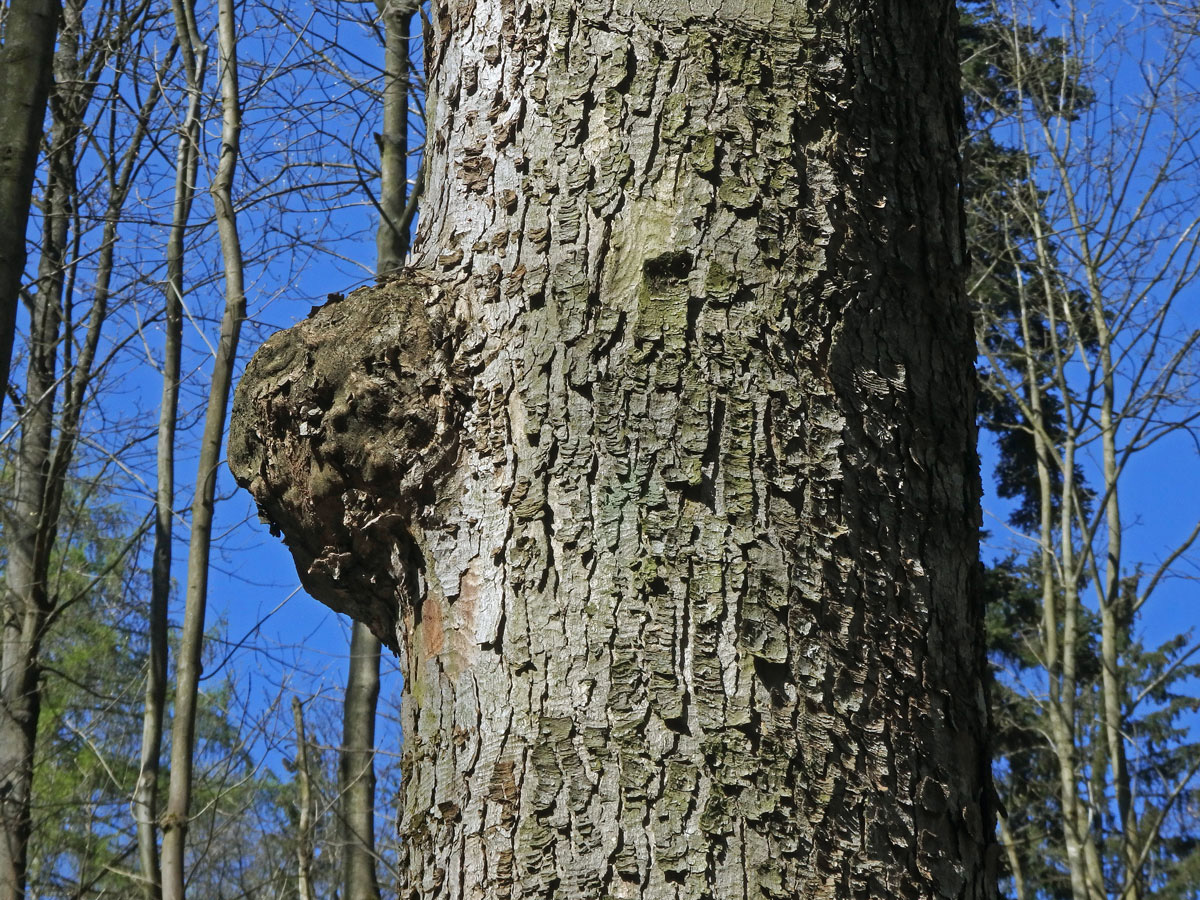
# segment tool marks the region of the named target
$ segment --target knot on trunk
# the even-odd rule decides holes
[[[250,491],[274,534],[283,533],[305,589],[324,604],[368,625],[381,642],[396,652],[399,608],[413,588],[411,527],[431,515],[436,485],[451,468],[458,451],[469,374],[455,354],[459,336],[446,326],[451,314],[447,292],[424,273],[408,271],[383,284],[360,289],[345,297],[335,294],[304,321],[271,337],[255,354],[236,389],[231,417],[228,460],[237,483]]]

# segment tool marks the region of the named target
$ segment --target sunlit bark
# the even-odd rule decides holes
[[[175,451],[182,340],[184,276],[184,240],[193,202],[198,168],[202,93],[207,53],[198,35],[191,0],[177,0],[173,7],[176,29],[176,46],[180,48],[187,94],[176,150],[174,194],[166,257],[162,386],[156,452],[155,524],[149,616],[149,653],[138,779],[133,798],[143,890],[147,900],[158,900],[162,895],[162,875],[159,860],[159,782],[168,675],[168,608],[172,584],[171,573],[175,492]]]
[[[656,3],[615,10],[586,2],[486,0],[431,8],[427,189],[411,269],[329,305],[260,349],[238,389],[230,443],[231,468],[286,537],[308,590],[366,623],[402,659],[405,792],[400,813],[403,897],[988,897],[992,826],[985,746],[981,612],[973,594],[978,530],[971,325],[960,282],[963,261],[956,153],[959,122],[952,5],[875,2],[836,7]]]
[[[0,899],[17,900],[25,894],[35,748],[42,689],[41,648],[60,611],[58,598],[49,591],[49,569],[56,544],[65,488],[80,440],[80,425],[97,371],[97,351],[108,316],[117,227],[147,135],[147,122],[161,94],[152,88],[139,112],[143,117],[129,136],[122,157],[106,160],[107,176],[100,182],[107,191],[101,242],[95,263],[95,279],[85,304],[77,303],[72,240],[79,223],[75,213],[82,197],[78,182],[79,157],[98,78],[143,20],[146,6],[132,6],[121,20],[102,15],[85,23],[83,0],[64,7],[62,33],[53,63],[55,83],[42,209],[43,221],[37,281],[30,294],[30,322],[22,400],[18,407],[16,452],[11,462],[15,486],[6,529],[2,659],[0,663]],[[77,320],[78,308],[88,312]]]

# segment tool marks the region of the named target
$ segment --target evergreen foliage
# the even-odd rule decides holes
[[[1069,518],[1069,551],[1077,560],[1102,551],[1099,532],[1083,533],[1114,484],[1095,490],[1083,465],[1063,449],[1078,438],[1079,422],[1069,423],[1066,407],[1087,408],[1064,373],[1064,353],[1092,372],[1103,368],[1093,300],[1076,269],[1060,260],[1059,230],[1067,226],[1047,212],[1052,193],[1036,155],[1038,124],[1076,121],[1098,101],[1080,61],[1061,37],[1008,20],[988,2],[963,2],[961,39],[967,132],[964,150],[968,235],[972,258],[970,286],[982,356],[979,425],[997,447],[996,494],[1011,503],[1007,523],[1033,550],[1011,552],[987,565],[983,579],[990,653],[996,675],[991,694],[997,787],[1008,813],[1001,823],[1005,890],[1018,897],[1078,898],[1072,887],[1067,836],[1072,816],[1064,810],[1063,772],[1068,771],[1088,817],[1082,841],[1091,844],[1100,863],[1104,896],[1196,897],[1200,886],[1196,841],[1200,747],[1191,731],[1197,710],[1195,647],[1191,630],[1149,647],[1139,637],[1144,610],[1140,569],[1122,573],[1118,597],[1099,592],[1101,608],[1081,600],[1085,592],[1098,593],[1095,567],[1065,575],[1061,529],[1056,546],[1044,547],[1046,537]],[[1111,613],[1120,697],[1120,727],[1128,763],[1123,778],[1112,764],[1105,728],[1101,607]],[[1074,646],[1071,660],[1048,659],[1046,625],[1051,622],[1056,646]],[[1124,833],[1119,808],[1122,782],[1126,782],[1135,834]],[[1065,709],[1071,746],[1063,747],[1048,719]],[[1074,458],[1069,494],[1063,466]],[[1108,306],[1101,311],[1107,325],[1119,316]],[[1137,848],[1138,864],[1124,858],[1129,846]]]

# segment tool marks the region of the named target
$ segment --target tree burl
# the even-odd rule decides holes
[[[332,609],[366,623],[385,646],[398,652],[397,617],[401,602],[413,593],[414,568],[402,548],[415,550],[408,533],[414,518],[432,515],[432,487],[457,452],[469,369],[444,328],[449,294],[429,277],[411,272],[383,284],[362,288],[341,299],[336,296],[297,325],[272,336],[255,354],[236,390],[229,436],[229,465],[239,485],[250,491],[274,534],[283,533],[305,590]]]

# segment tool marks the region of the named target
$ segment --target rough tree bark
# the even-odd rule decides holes
[[[326,603],[367,623],[402,659],[405,787],[400,817],[403,898],[523,897],[990,897],[993,820],[986,749],[981,612],[972,594],[978,531],[971,325],[960,282],[963,256],[955,147],[959,122],[953,4],[889,0],[818,4],[471,0],[434,3],[426,51],[430,74],[425,207],[410,269],[392,281],[354,293],[264,344],[236,392],[230,466],[286,537],[306,587]]]

